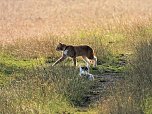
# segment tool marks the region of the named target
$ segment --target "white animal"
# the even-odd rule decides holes
[[[81,65],[79,69],[80,71],[79,75],[82,77],[84,77],[92,81],[94,80],[94,75],[89,73],[89,67],[88,66],[86,67],[81,67]]]

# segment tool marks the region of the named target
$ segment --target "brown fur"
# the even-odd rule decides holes
[[[91,60],[95,60],[95,55],[94,57],[93,49],[90,47],[86,45],[75,46],[62,44],[63,43],[59,43],[56,49],[58,51],[63,51],[63,54],[61,58],[56,61],[53,65],[53,66],[57,64],[62,61],[68,57],[74,58],[73,59],[75,67],[76,65],[76,57],[81,56],[82,56],[84,60],[88,63],[88,62],[87,58]]]

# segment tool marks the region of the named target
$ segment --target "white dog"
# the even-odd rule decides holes
[[[78,74],[82,77],[85,77],[90,80],[93,81],[94,80],[94,76],[93,75],[89,73],[89,67],[83,67],[79,66],[81,67],[78,69],[80,69],[80,73]]]

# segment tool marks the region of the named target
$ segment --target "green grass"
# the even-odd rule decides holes
[[[93,84],[88,81],[82,79],[78,76],[79,72],[79,68],[74,69],[73,62],[69,59],[58,65],[54,68],[50,66],[55,60],[51,59],[49,60],[44,58],[30,59],[24,59],[15,57],[7,54],[1,53],[0,56],[0,69],[1,75],[0,82],[2,87],[3,87],[2,91],[3,97],[1,102],[4,103],[6,98],[9,102],[8,103],[10,104],[8,108],[3,105],[3,112],[7,112],[7,110],[16,113],[24,112],[29,113],[35,112],[44,113],[70,112],[72,113],[74,112],[79,114],[84,113],[88,114],[97,113],[97,111],[87,110],[86,112],[80,111],[76,111],[75,106],[81,106],[85,102],[83,98],[88,91],[90,86]],[[100,75],[102,73],[107,72],[120,72],[124,71],[124,67],[118,65],[121,57],[116,57],[116,55],[110,55],[101,57],[99,54],[104,55],[102,51],[107,51],[101,48],[97,50],[99,53],[98,65],[97,69],[91,69],[91,73]],[[85,64],[82,60],[78,59],[78,65],[83,65]],[[54,90],[48,90],[50,85],[48,84],[53,84]],[[98,37],[94,37],[95,41],[99,40]],[[27,94],[26,91],[19,91],[24,89],[23,88],[29,92]],[[9,91],[9,94],[6,92],[3,91]],[[9,96],[13,94],[16,96]],[[97,45],[100,46],[101,42]],[[6,88],[10,86],[8,90]],[[46,83],[43,85],[44,81]],[[94,46],[97,44],[93,44]],[[47,66],[46,64],[47,61]]]
[[[2,53],[0,53],[0,85],[5,85],[3,84],[8,83],[12,80],[14,80],[18,77],[22,77],[23,73],[28,70],[30,70],[39,66],[40,65],[44,64],[45,60],[44,58],[34,59],[32,59],[24,60],[13,57],[13,56]]]
[[[10,86],[6,86],[1,89],[0,105],[1,105],[0,109],[2,114],[5,113],[26,113],[30,114],[37,113],[41,113],[39,114],[46,113],[50,114],[54,113],[73,112],[75,111],[74,107],[70,104],[64,95],[57,93],[53,83],[49,84],[48,82],[43,82],[43,80],[36,76],[34,76],[28,73],[29,74],[24,74],[24,79],[23,77],[18,80],[14,81]]]
[[[101,75],[99,74],[106,73],[122,73],[126,71],[127,60],[126,59],[126,55],[109,55],[105,57],[101,60],[103,61],[98,61],[98,65],[97,68],[95,68],[91,69],[91,73]]]
[[[59,65],[55,67],[51,67],[50,65],[46,65],[43,63],[45,63],[44,59],[38,59],[34,60],[30,59],[25,61],[25,60],[18,59],[14,57],[6,55],[1,55],[1,58],[6,61],[1,61],[1,75],[0,79],[1,83],[1,92],[0,90],[1,98],[1,109],[3,113],[20,113],[22,112],[31,114],[34,113],[64,113],[64,112],[68,113],[68,112],[72,113],[76,111],[74,105],[77,106],[81,105],[84,102],[83,99],[91,84],[89,81],[81,79],[78,75],[78,69],[73,69],[75,68],[68,65],[64,66],[64,64]],[[7,105],[6,107],[5,103],[7,99]]]
[[[0,56],[1,58],[1,62],[0,60],[1,66],[1,85],[3,88],[1,92],[2,97],[2,101],[0,102],[4,102],[6,98],[7,99],[8,99],[10,106],[9,104],[9,109],[4,106],[3,108],[3,113],[4,112],[8,112],[4,109],[5,108],[9,111],[16,113],[23,112],[21,111],[31,114],[29,113],[35,112],[44,113],[71,112],[69,113],[87,114],[98,113],[92,109],[85,111],[87,112],[80,111],[76,111],[78,110],[72,106],[74,105],[79,106],[83,104],[83,95],[84,97],[89,88],[91,83],[85,80],[80,79],[78,75],[77,76],[79,70],[77,67],[74,71],[73,67],[69,66],[69,63],[72,64],[70,59],[60,65],[58,65],[54,68],[44,64],[46,59],[41,58],[32,60],[34,59],[23,60],[9,55],[3,54],[1,54]],[[90,71],[94,74],[99,74],[104,70],[106,71],[110,69],[111,73],[113,68],[116,72],[119,68],[115,67],[117,66],[117,62],[119,62],[119,57],[110,56],[104,60],[105,64],[99,65],[97,69]],[[51,93],[46,92],[48,91],[50,85],[48,83],[50,80],[53,85],[54,90],[49,90]],[[78,63],[83,65],[85,64],[83,61],[79,60]],[[43,87],[42,83],[42,81],[47,79]],[[25,91],[20,91],[19,93],[16,91],[22,90],[24,87]],[[5,89],[9,85],[10,85],[9,90]],[[5,93],[4,91],[9,91],[9,93]],[[10,97],[11,93],[12,94],[14,95]],[[27,89],[28,93],[25,93]],[[43,96],[44,94],[48,96]],[[52,64],[52,62],[48,64]],[[11,85],[14,84],[16,85]]]
[[[145,107],[144,112],[147,114],[151,114],[152,112],[152,97],[147,97],[149,98],[145,99],[144,103],[145,101]]]
[[[72,60],[68,59],[55,67],[51,67],[52,62],[54,62],[61,53],[54,54],[55,49],[50,46],[52,52],[46,50],[45,54],[43,57],[43,49],[40,51],[36,42],[34,46],[37,50],[35,54],[36,58],[32,60],[32,50],[33,52],[32,43],[30,46],[30,57],[24,53],[22,57],[16,52],[14,57],[12,53],[8,54],[4,53],[0,53],[0,72],[1,100],[1,105],[4,113],[11,113],[9,112],[18,113],[62,113],[66,112],[82,114],[92,114],[92,113],[111,111],[111,113],[131,112],[135,113],[136,111],[143,112],[143,111],[147,114],[151,113],[150,81],[151,79],[151,42],[148,40],[143,43],[139,43],[139,42],[143,36],[146,40],[151,38],[145,37],[151,35],[151,27],[147,28],[141,28],[137,33],[129,34],[129,35],[124,32],[116,31],[111,31],[113,30],[107,32],[97,29],[93,31],[80,31],[77,35],[75,34],[71,37],[67,37],[67,43],[76,45],[80,44],[87,44],[93,47],[98,58],[98,64],[97,68],[91,68],[91,74],[101,75],[105,73],[126,73],[124,82],[117,83],[109,89],[111,90],[105,100],[101,106],[103,110],[100,110],[100,105],[98,110],[94,111],[93,109],[84,111],[77,111],[76,106],[81,106],[85,102],[83,98],[87,93],[92,85],[89,80],[82,79],[78,76],[79,72],[78,66],[74,69]],[[136,41],[131,40],[134,36],[139,37],[137,45],[136,52],[134,44],[132,49],[132,44],[137,43]],[[35,40],[41,44],[46,49],[48,48],[44,45],[50,45],[46,39],[45,43]],[[86,65],[82,60],[78,59],[78,65]],[[126,67],[126,65],[129,59],[134,61]],[[44,58],[51,53],[52,53],[50,57],[48,56],[49,59]],[[106,107],[106,111],[102,107]],[[127,55],[131,52],[132,55]],[[38,57],[37,54],[41,54]],[[130,35],[132,37],[129,39]],[[28,52],[26,49],[25,52]]]
[[[40,65],[44,63],[45,59],[44,58],[32,59],[18,59],[10,55],[7,55],[3,53],[1,53],[0,56],[0,63],[3,64],[4,64],[9,67],[10,66],[18,68],[23,68],[28,69],[39,66]]]

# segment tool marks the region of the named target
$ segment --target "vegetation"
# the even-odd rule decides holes
[[[116,83],[114,87],[110,87],[109,91],[110,93],[108,97],[102,102],[100,107],[101,113],[103,110],[103,113],[110,113],[114,114],[123,113],[135,113],[140,114],[144,113],[148,114],[152,113],[151,107],[152,105],[150,102],[151,102],[152,90],[151,86],[152,76],[151,77],[152,71],[151,63],[152,45],[152,40],[149,42],[141,42],[136,48],[134,57],[135,56],[131,62],[130,62],[128,70],[126,74],[124,74],[125,80],[122,81],[118,83]]]
[[[62,114],[130,114],[152,114],[152,22],[151,20],[152,4],[151,0],[128,0],[124,1],[100,0],[93,1],[89,0],[85,1],[79,0],[74,1],[52,0],[53,1],[45,0],[41,1],[33,0],[24,0],[20,1],[16,0],[2,0],[0,4],[0,9],[2,12],[0,15],[0,83],[0,113],[5,114],[20,114],[24,113],[33,114],[53,114],[57,113]],[[67,44],[76,45],[84,44],[89,45],[93,48],[98,58],[98,64],[97,68],[91,68],[91,73],[99,76],[106,74],[113,76],[115,74],[122,79],[109,84],[101,98],[98,102],[92,102],[85,107],[84,106],[85,103],[89,103],[86,97],[96,82],[79,77],[79,67],[73,67],[70,58],[55,67],[51,66],[61,54],[55,50],[55,48],[59,41]],[[78,57],[78,65],[84,65],[84,62]]]

